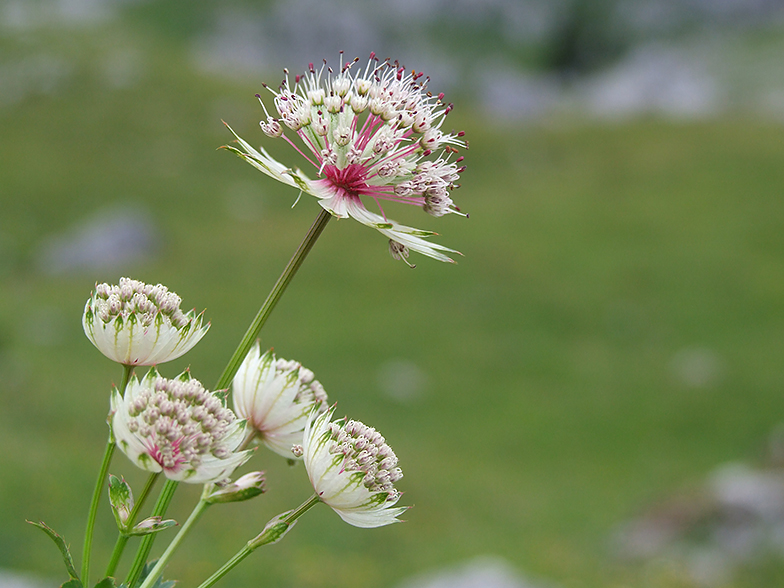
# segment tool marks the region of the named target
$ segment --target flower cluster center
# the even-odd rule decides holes
[[[326,410],[328,398],[325,390],[312,371],[304,367],[297,361],[279,358],[276,362],[275,367],[276,375],[282,375],[298,385],[298,391],[294,399],[294,403],[303,404],[318,403],[320,406],[320,411]]]
[[[181,298],[175,293],[170,291],[164,285],[149,285],[137,280],[126,278],[121,278],[118,285],[110,285],[106,283],[97,284],[94,296],[93,309],[96,316],[106,324],[118,317],[124,320],[132,315],[144,326],[149,326],[159,317],[165,320],[178,329],[188,324],[188,319],[180,308]]]
[[[384,492],[388,494],[387,501],[397,500],[399,493],[394,487],[394,483],[403,477],[402,470],[397,466],[398,460],[390,446],[385,443],[385,438],[373,428],[369,427],[358,421],[350,420],[342,425],[336,422],[330,424],[330,433],[334,443],[330,449],[330,453],[344,455],[343,470],[350,472],[360,472],[364,474],[363,483],[366,488],[372,492]]]
[[[349,164],[345,168],[341,169],[334,165],[327,165],[324,169],[324,174],[333,186],[340,189],[350,196],[359,196],[371,191],[366,181],[367,169],[359,164]]]
[[[201,463],[202,457],[209,454],[221,459],[227,457],[228,453],[220,444],[235,416],[232,411],[225,407],[219,398],[205,389],[197,380],[169,380],[158,376],[151,388],[144,388],[129,405],[128,429],[143,438],[151,456],[163,469],[176,470],[183,464],[196,468]]]

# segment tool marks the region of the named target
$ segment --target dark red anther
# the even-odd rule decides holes
[[[369,60],[373,60],[376,59],[376,54],[375,52],[371,52],[369,58]]]
[[[260,94],[256,93],[258,94],[255,94],[255,98],[256,96],[259,100],[261,98]]]
[[[464,160],[464,156],[461,156],[456,159],[455,163],[459,163]]]
[[[463,137],[465,135],[465,131],[460,131],[457,133],[457,137]]]
[[[446,96],[445,95],[442,91],[442,93],[439,93],[438,98],[440,100],[444,100],[442,99]]]
[[[299,74],[295,76],[295,83],[299,84],[300,78],[301,77]]]
[[[315,73],[314,66],[315,65],[311,62],[307,65],[309,65],[309,70],[311,73]]]
[[[429,149],[423,152],[423,156],[427,157],[428,156],[433,152]]]

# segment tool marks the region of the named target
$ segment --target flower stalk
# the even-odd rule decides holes
[[[293,526],[297,519],[320,501],[318,495],[314,494],[296,509],[272,519],[261,533],[250,541],[218,570],[197,588],[209,588],[235,567],[256,549],[264,545],[276,542]]]
[[[139,588],[150,588],[155,582],[161,574],[175,552],[196,523],[211,504],[206,498],[209,488],[208,484],[201,498],[182,527],[147,576]]]
[[[88,514],[84,543],[81,576],[85,585],[90,585],[89,580],[92,541],[96,516],[101,494],[103,489],[113,455],[116,446],[113,435],[110,431],[110,435],[106,445],[104,456],[100,467]],[[124,393],[133,371],[133,366],[129,365],[123,365],[123,373],[120,388],[122,395]]]
[[[138,580],[143,570],[148,557],[157,534],[151,534],[143,537],[124,585],[129,586],[134,586]],[[152,516],[156,516],[163,517],[173,497],[179,482],[169,479],[167,479],[152,513]]]
[[[296,273],[333,215],[322,208],[302,241],[283,271],[249,327],[228,363],[215,388],[217,390],[227,389],[270,315]]]

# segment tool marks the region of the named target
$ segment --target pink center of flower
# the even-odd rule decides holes
[[[366,182],[367,171],[361,164],[351,164],[343,169],[339,169],[333,165],[324,166],[324,173],[328,181],[336,188],[348,195],[358,197],[364,194],[371,194],[373,190]]]
[[[146,443],[148,450],[148,455],[165,470],[174,473],[178,473],[181,469],[182,465],[187,461],[186,457],[181,453],[180,446],[183,440],[181,437],[170,444],[167,451],[168,455],[164,455],[160,445],[151,440]]]

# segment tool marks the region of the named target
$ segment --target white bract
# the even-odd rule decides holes
[[[316,70],[311,63],[307,74],[296,76],[292,86],[288,73],[278,91],[271,90],[278,118],[271,116],[262,102],[266,117],[260,124],[264,133],[271,138],[281,137],[311,164],[319,179],[311,180],[300,169],[290,168],[275,160],[262,148],[256,150],[229,127],[240,147],[226,147],[270,177],[318,198],[321,206],[338,218],[350,217],[381,232],[393,243],[398,258],[406,259],[409,249],[442,261],[454,261],[446,254],[458,252],[425,239],[436,234],[400,224],[387,218],[381,206],[382,200],[416,205],[435,217],[459,211],[449,196],[464,168],[457,149],[467,147],[462,132],[445,132],[440,129],[452,106],[443,104],[443,94],[434,95],[427,90],[427,78],[388,60],[381,62],[372,54],[364,70],[351,70],[358,60],[342,65],[337,73],[325,65]],[[381,214],[369,211],[364,204],[375,200]],[[299,147],[286,134],[286,130],[297,135],[302,143]]]
[[[117,445],[135,465],[150,472],[163,472],[168,479],[193,483],[204,483],[224,480],[250,457],[251,451],[237,451],[246,434],[246,422],[237,419],[221,397],[208,391],[186,371],[176,379],[163,379],[153,367],[141,381],[134,376],[130,379],[124,396],[115,388],[112,392],[110,422]]]
[[[323,413],[312,413],[306,426],[303,445],[301,449],[305,466],[310,480],[319,498],[328,505],[346,522],[357,527],[372,528],[400,521],[396,518],[409,507],[395,507],[401,494],[394,488],[394,483],[404,476],[397,464],[397,458],[382,436],[374,429],[354,420],[330,422],[335,407]]]
[[[118,285],[96,284],[95,290],[85,306],[83,318],[83,328],[90,341],[108,358],[121,364],[133,366],[163,363],[180,357],[192,348],[203,336],[209,328],[209,323],[203,326],[203,312],[197,316],[193,310],[183,314],[180,308],[181,298],[163,285],[151,285],[127,278],[121,278]]]
[[[297,362],[277,358],[271,350],[261,354],[258,341],[243,361],[234,379],[232,391],[234,410],[239,417],[247,419],[249,426],[249,435],[280,455],[291,458],[291,446],[302,444],[303,430],[309,414],[314,410],[324,411],[327,407],[327,395],[320,383],[314,379],[314,374]]]

